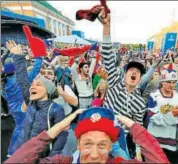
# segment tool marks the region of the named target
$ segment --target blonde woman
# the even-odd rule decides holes
[[[103,103],[106,93],[108,86],[107,81],[102,79],[102,81],[101,79],[95,90],[94,95],[94,100],[92,102],[92,106],[102,106],[103,104]]]

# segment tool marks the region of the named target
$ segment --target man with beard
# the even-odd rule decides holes
[[[147,120],[149,121],[148,126],[148,131],[155,137],[156,137],[160,144],[160,145],[167,156],[167,157],[171,163],[178,163],[178,157],[177,159],[178,153],[178,93],[174,90],[177,80],[176,70],[165,69],[161,71],[161,88],[151,93],[149,98],[148,101],[148,115]]]
[[[79,70],[79,74],[76,70],[77,65],[77,61],[72,65],[71,69],[71,73],[74,79],[75,84],[78,92],[79,102],[79,108],[86,108],[90,107],[93,99],[93,93],[92,80],[92,76],[96,62],[96,57],[92,57],[92,60],[90,66],[88,62],[84,61],[80,62],[78,66]]]
[[[115,114],[121,114],[128,117],[141,124],[142,126],[143,122],[143,118],[145,113],[145,107],[146,107],[144,99],[141,97],[141,93],[140,92],[136,87],[140,82],[141,78],[145,71],[144,67],[141,63],[137,62],[129,62],[125,72],[124,78],[118,76],[117,69],[115,65],[114,55],[112,52],[112,46],[110,34],[110,14],[106,14],[104,9],[102,9],[99,15],[99,19],[100,21],[103,25],[103,38],[102,51],[101,53],[104,60],[105,67],[108,74],[108,81],[109,87],[104,104],[105,107],[113,110]],[[137,147],[136,151],[138,152],[137,154],[141,160],[139,147]],[[135,154],[131,154],[132,151],[130,151],[131,158],[135,156]],[[127,129],[125,129],[126,134],[128,133]]]

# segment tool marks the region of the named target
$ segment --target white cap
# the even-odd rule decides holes
[[[165,69],[161,71],[161,77],[160,81],[162,82],[169,81],[177,81],[178,79],[177,78],[177,74],[175,70],[171,70]]]

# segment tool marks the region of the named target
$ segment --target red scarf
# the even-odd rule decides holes
[[[54,49],[54,52],[61,54],[59,55],[68,56],[79,56],[89,50],[90,46],[91,45],[85,45],[81,47],[75,47],[67,49],[63,49],[61,50],[57,48]]]
[[[108,8],[106,4],[106,0],[100,0],[101,5],[97,5],[92,8],[88,10],[80,10],[76,12],[76,20],[79,20],[86,19],[90,21],[95,21],[98,16],[99,12],[97,13],[94,11],[97,7],[102,6],[105,8],[105,13],[110,13],[110,9]]]

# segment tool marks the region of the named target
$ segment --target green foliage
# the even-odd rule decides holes
[[[128,50],[129,49],[132,47],[133,50],[137,50],[139,47],[140,46],[141,46],[143,50],[144,48],[145,50],[146,46],[145,44],[124,44]]]

